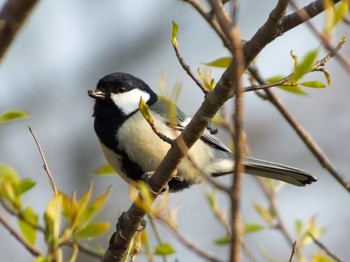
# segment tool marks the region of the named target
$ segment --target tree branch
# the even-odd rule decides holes
[[[0,13],[0,61],[1,61],[17,33],[24,23],[32,10],[34,9],[35,5],[38,1],[36,0],[28,0],[24,1],[20,0],[8,0],[3,7]]]
[[[24,246],[33,256],[37,257],[41,255],[41,252],[34,246],[27,242],[25,238],[20,234],[10,225],[5,218],[0,215],[0,224],[4,224],[2,225]]]

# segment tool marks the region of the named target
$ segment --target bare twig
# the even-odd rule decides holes
[[[29,0],[25,1],[19,0],[7,0],[2,9],[0,13],[0,60],[2,59],[19,30],[21,28],[38,1],[36,0]]]
[[[193,252],[202,258],[203,258],[207,261],[218,262],[222,261],[211,253],[206,250],[202,249],[199,247],[194,243],[184,237],[168,220],[161,216],[158,216],[157,219],[165,225],[167,226],[167,227],[174,236],[178,241],[180,243]]]
[[[39,250],[34,246],[27,242],[25,238],[13,228],[9,222],[0,214],[0,222],[10,233],[12,235],[27,249],[30,253],[31,254],[36,257],[40,256],[41,254],[40,250]]]
[[[287,7],[289,3],[289,0],[279,0],[275,8],[271,11],[269,16],[267,20],[254,35],[251,40],[247,41],[244,47],[245,60],[248,65],[264,47],[273,40],[278,37],[282,35],[283,31],[282,23],[281,22],[286,12]]]
[[[180,64],[185,71],[196,84],[202,91],[204,94],[208,93],[208,89],[196,78],[192,71],[190,67],[184,60],[183,56],[182,56],[178,46],[177,44],[172,43],[176,56]]]
[[[39,142],[30,126],[28,128],[29,130],[34,139],[37,146],[43,162],[43,167],[48,176],[50,183],[52,189],[55,195],[59,194],[54,180],[52,175],[51,174],[49,167],[47,163],[46,159]]]
[[[289,245],[293,245],[294,240],[288,230],[280,213],[278,207],[277,202],[277,198],[275,192],[271,192],[266,186],[264,183],[262,178],[257,178],[257,182],[258,182],[260,187],[265,195],[274,211],[277,222],[276,229],[280,230],[280,231]]]
[[[243,157],[243,107],[244,103],[243,96],[243,90],[241,82],[241,77],[245,69],[245,66],[243,54],[242,43],[239,31],[236,23],[237,5],[233,2],[233,16],[232,21],[228,16],[221,1],[217,0],[210,0],[214,13],[222,30],[229,41],[233,58],[231,66],[231,86],[233,87],[235,94],[234,126],[236,133],[234,137],[235,151],[235,161],[233,183],[230,191],[231,209],[231,228],[232,232],[230,253],[230,260],[237,262],[241,260],[242,227],[242,223],[240,215],[240,201],[241,189],[243,181],[243,175],[244,167],[242,163]]]
[[[297,242],[295,240],[292,245],[292,249],[291,254],[289,260],[289,262],[292,262],[294,255],[296,252],[296,246]]]
[[[308,234],[312,239],[315,244],[321,249],[326,252],[326,254],[337,262],[342,262],[345,260],[343,260],[336,255],[332,252],[323,244],[317,239],[309,232],[308,233]]]

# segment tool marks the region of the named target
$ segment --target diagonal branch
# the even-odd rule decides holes
[[[19,0],[8,0],[4,5],[0,13],[0,60],[3,58],[11,43],[15,37],[17,33],[24,23],[32,10],[34,9],[35,5],[39,0],[25,0],[27,1]]]

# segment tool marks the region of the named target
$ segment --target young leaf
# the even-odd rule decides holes
[[[36,182],[30,179],[22,179],[19,183],[19,184],[16,189],[17,189],[17,194],[20,195],[26,192],[35,186]]]
[[[155,254],[163,256],[170,255],[176,252],[175,250],[170,244],[166,243],[162,243],[157,246],[156,245]]]
[[[261,230],[265,228],[263,225],[255,224],[246,224],[244,227],[244,234],[247,234],[256,232]]]
[[[222,57],[220,58],[219,58],[210,62],[206,63],[204,63],[205,65],[214,67],[223,68],[228,68],[232,61],[232,57]]]
[[[93,201],[92,203],[88,205],[82,216],[81,221],[83,221],[86,223],[90,222],[93,217],[100,211],[108,198],[109,194],[111,190],[111,187],[108,187],[108,188],[105,193],[104,193]]]
[[[27,112],[20,110],[10,110],[12,111],[7,111],[0,114],[0,124],[2,124],[6,123],[10,121],[21,119],[29,117],[29,114]]]
[[[45,228],[45,240],[48,245],[50,249],[55,249],[58,243],[59,232],[60,228],[61,219],[62,199],[61,195],[55,195],[50,201],[46,210],[44,214]]]
[[[139,105],[139,109],[141,113],[148,123],[153,124],[154,122],[153,118],[151,114],[148,106],[144,101],[141,96],[140,98]]]
[[[329,72],[329,70],[328,72],[325,68],[323,71],[323,72],[327,82],[328,87],[329,86],[331,86],[331,76]]]
[[[178,29],[178,24],[174,21],[172,21],[172,36],[171,41],[173,45],[177,47],[178,45],[177,39]]]
[[[324,88],[326,87],[322,82],[318,81],[314,80],[316,81],[307,81],[300,83],[300,85],[311,88]]]
[[[77,231],[74,235],[76,238],[85,239],[89,239],[94,238],[100,235],[105,233],[109,228],[110,227],[110,223],[106,222],[92,222],[85,227]]]
[[[269,208],[268,209],[256,203],[253,203],[253,206],[256,211],[265,222],[270,226],[272,226],[274,222],[275,218],[275,215],[273,211]]]
[[[28,207],[22,211],[23,219],[19,217],[19,225],[22,233],[25,238],[30,244],[34,245],[36,240],[36,234],[37,232],[35,226],[37,226],[38,222],[38,217],[34,212],[32,208]]]
[[[229,244],[230,243],[230,239],[227,235],[222,237],[221,237],[214,240],[214,244],[220,246],[225,246]]]
[[[309,51],[304,57],[301,62],[296,64],[294,73],[292,77],[292,82],[297,82],[307,73],[312,69],[312,66],[315,62],[318,54],[318,50],[316,49]]]
[[[299,95],[307,95],[307,93],[302,89],[298,86],[276,86],[279,88],[285,91],[286,91]]]
[[[116,173],[114,169],[108,164],[104,164],[106,165],[101,166],[94,171],[93,174],[96,175],[116,175]]]

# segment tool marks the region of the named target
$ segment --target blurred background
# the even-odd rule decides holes
[[[105,162],[100,152],[93,128],[93,100],[87,96],[87,90],[93,88],[101,77],[112,72],[121,71],[130,73],[141,78],[156,91],[160,73],[166,75],[169,91],[178,82],[184,85],[177,104],[191,117],[203,100],[203,95],[182,69],[175,56],[170,42],[172,19],[180,25],[178,38],[182,55],[195,72],[202,64],[229,54],[213,31],[191,6],[181,1],[103,1],[40,1],[27,23],[18,35],[0,66],[0,112],[17,108],[29,112],[30,119],[1,126],[0,131],[0,161],[14,168],[23,177],[28,177],[38,182],[36,188],[25,196],[25,203],[32,206],[42,215],[52,194],[37,148],[28,130],[28,126],[32,127],[42,146],[58,187],[69,195],[75,190],[81,195],[93,181],[95,195],[101,195],[109,185],[114,185],[107,205],[98,220],[112,221],[111,231],[92,244],[106,247],[117,217],[130,205],[128,186],[118,176],[95,177],[90,174]],[[332,251],[346,260],[350,259],[348,244],[350,232],[346,225],[350,217],[350,205],[346,204],[349,195],[319,164],[276,110],[270,104],[252,93],[246,93],[245,127],[252,156],[295,166],[309,171],[319,177],[319,182],[305,188],[285,186],[279,195],[278,204],[286,224],[295,237],[295,220],[300,219],[306,223],[314,214],[318,225],[328,228],[321,240]],[[307,89],[307,96],[296,95],[280,90],[276,90],[290,110],[348,179],[350,138],[349,74],[333,59],[326,65],[332,76],[332,87],[323,89]],[[180,207],[178,218],[179,230],[189,239],[225,259],[228,255],[227,248],[215,246],[212,240],[224,236],[224,231],[210,212],[204,196],[208,186],[204,184],[170,196],[171,205]],[[290,50],[301,57],[309,50],[320,47],[319,40],[312,35],[305,26],[300,26],[284,35],[266,47],[256,60],[264,77],[290,73],[293,67]],[[277,231],[267,229],[246,237],[245,241],[260,261],[265,261],[260,252],[265,251],[280,259],[288,260],[291,249]],[[267,18],[276,1],[271,0],[263,1],[241,0],[239,21],[243,38],[248,40]],[[263,223],[252,207],[252,200],[266,206],[267,202],[254,180],[247,176],[244,183],[242,203],[242,216],[246,223]],[[0,261],[31,261],[31,257],[26,250],[1,226]],[[162,237],[178,251],[168,261],[202,261],[195,255],[186,249],[162,228]],[[334,38],[339,39],[349,29],[341,25]],[[319,16],[312,21],[321,29],[324,23],[323,17]],[[218,80],[223,70],[212,69],[213,76]],[[227,199],[220,195],[219,200],[223,208],[228,205]],[[220,130],[219,137],[229,144],[228,137]],[[321,74],[313,74],[310,78],[325,81]],[[349,55],[350,48],[347,42],[342,51]],[[42,237],[38,235],[38,245],[44,249]],[[230,183],[231,177],[221,179],[223,183]],[[80,261],[96,261],[85,257],[80,257]],[[310,246],[309,254],[318,249]],[[302,4],[311,1],[298,1]],[[321,56],[325,54],[321,47]]]

